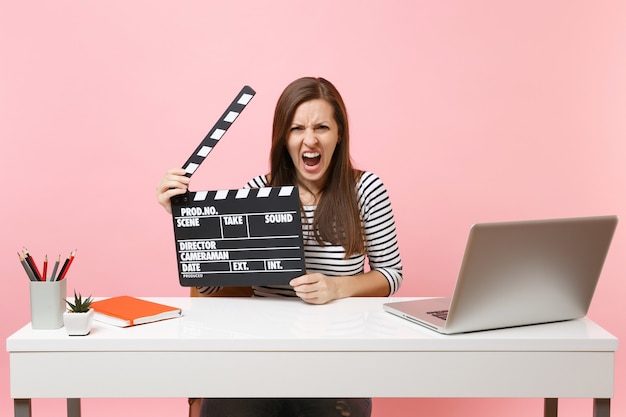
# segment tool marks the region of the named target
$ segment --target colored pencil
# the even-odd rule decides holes
[[[26,261],[29,265],[31,268],[37,279],[37,280],[41,281],[42,280],[41,275],[32,257],[29,253],[27,249],[28,248],[24,248],[24,256]]]
[[[28,276],[30,281],[37,281],[37,279],[34,274],[30,267],[23,256],[23,255],[18,252],[17,251],[18,257],[19,259],[24,268],[26,273]]]
[[[60,280],[64,279],[67,272],[72,263],[76,253],[76,250],[75,250],[70,254],[69,261],[68,263],[67,261],[67,265],[61,276],[59,280]]]
[[[43,270],[42,275],[42,281],[47,281],[47,270],[48,260],[47,253],[44,258]]]
[[[50,281],[55,281],[56,277],[56,273],[60,262],[60,255],[59,255],[55,263],[52,273],[50,277]]]
[[[68,256],[64,262],[55,280],[56,281],[57,281],[61,280],[64,274],[70,259],[70,255],[68,255]]]

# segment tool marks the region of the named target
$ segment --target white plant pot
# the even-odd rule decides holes
[[[67,311],[63,312],[63,318],[64,326],[68,335],[73,336],[80,336],[89,334],[91,329],[95,310],[91,309],[87,312],[83,313],[78,313]]]

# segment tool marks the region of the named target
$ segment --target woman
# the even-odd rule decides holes
[[[375,174],[354,169],[350,160],[348,119],[344,102],[335,87],[325,79],[306,77],[292,82],[281,94],[275,109],[270,157],[270,173],[252,179],[246,187],[294,185],[298,187],[302,209],[302,221],[306,267],[307,273],[290,281],[289,286],[273,286],[253,287],[255,296],[297,296],[307,303],[322,304],[341,298],[356,296],[387,296],[397,292],[402,281],[402,269],[393,214],[388,194],[381,180]],[[371,399],[203,399],[202,404],[202,417],[230,415],[243,416],[276,416],[280,415],[301,416],[369,416],[371,412]],[[185,193],[190,183],[183,169],[171,169],[163,177],[157,189],[157,200],[171,213],[170,197]],[[220,288],[202,287],[201,292],[212,293]],[[365,272],[365,258],[369,262],[369,271]]]

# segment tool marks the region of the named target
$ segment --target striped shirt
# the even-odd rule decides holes
[[[369,269],[379,271],[387,279],[390,289],[390,296],[398,290],[402,282],[402,267],[393,213],[388,193],[381,179],[376,175],[370,172],[364,172],[356,184],[358,203],[365,234],[365,254],[353,255],[346,259],[344,247],[328,244],[322,246],[315,240],[312,227],[316,206],[304,206],[302,221],[304,252],[306,269],[308,273],[318,272],[328,276],[346,276],[363,274],[365,270],[365,261],[367,257]],[[291,286],[256,286],[252,288],[256,297],[280,296],[295,297],[295,292]],[[267,178],[263,175],[254,178],[246,184],[246,188],[258,188],[268,186]],[[219,287],[198,287],[200,293],[211,294],[220,289]]]

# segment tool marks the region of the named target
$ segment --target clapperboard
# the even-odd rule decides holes
[[[180,285],[185,286],[230,286],[285,285],[293,278],[304,274],[305,269],[299,196],[297,186],[253,188],[252,189],[224,190],[187,192],[183,195],[172,198],[172,212]],[[188,177],[192,175],[253,97],[256,92],[246,85],[183,166]]]

